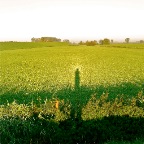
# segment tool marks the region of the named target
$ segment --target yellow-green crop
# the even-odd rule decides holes
[[[8,102],[12,102],[16,100],[27,103],[28,101],[30,102],[33,98],[37,99],[37,97],[49,98],[57,92],[58,90],[63,89],[70,87],[74,88],[74,79],[75,70],[79,68],[80,74],[80,85],[85,86],[96,89],[96,92],[92,92],[100,96],[104,92],[108,92],[110,97],[113,98],[123,94],[130,97],[135,96],[141,91],[143,91],[144,87],[144,44],[134,45],[130,44],[125,45],[121,44],[119,45],[99,46],[101,45],[93,46],[71,46],[65,43],[0,43],[2,51],[0,51],[1,55],[0,63],[1,69],[0,98],[1,104]],[[50,92],[52,94],[47,94]]]

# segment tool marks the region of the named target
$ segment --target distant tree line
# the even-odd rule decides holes
[[[90,41],[88,40],[84,42],[85,41],[81,41],[78,43],[77,44],[81,45],[94,46],[99,44],[102,45],[108,45],[114,43],[113,39],[109,40],[111,39],[105,38],[103,39],[98,40],[100,41],[92,40]],[[34,42],[61,42],[63,41],[61,39],[54,37],[48,37],[34,38],[35,37],[31,38],[31,41]],[[69,39],[64,39],[63,42],[65,42],[71,44],[72,44]],[[125,43],[130,43],[130,38],[125,38]],[[144,40],[140,40],[135,43],[144,43]]]
[[[61,39],[54,37],[48,37],[34,38],[35,37],[31,38],[31,41],[34,42],[61,42]]]
[[[79,45],[83,45],[92,46],[100,44],[103,45],[107,45],[114,42],[112,41],[114,40],[110,40],[106,38],[102,40],[99,40],[99,44],[96,40],[90,41],[87,40],[86,42],[81,41],[80,40]]]
[[[140,40],[140,43],[144,43],[144,40]]]
[[[79,44],[80,45],[82,45],[93,46],[98,44],[96,40],[92,41],[88,41],[88,40],[85,42],[80,41]]]
[[[111,40],[107,38],[103,39],[102,39],[97,42],[96,40],[90,41],[87,40],[86,42],[81,41],[77,44],[82,45],[92,46],[100,44],[101,45],[108,45],[114,43],[114,41],[112,38]],[[128,44],[129,42],[130,44],[130,38],[125,38],[125,41],[124,42]],[[141,41],[133,42],[131,43],[144,43],[144,40],[139,40]],[[116,43],[118,43],[117,41]],[[123,43],[122,41],[121,43]]]
[[[127,43],[131,42],[130,41],[130,38],[126,38],[125,41]],[[140,40],[135,43],[144,43],[144,40]]]

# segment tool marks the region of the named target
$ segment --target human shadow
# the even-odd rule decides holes
[[[13,91],[5,93],[0,97],[0,101],[2,105],[7,105],[7,101],[11,104],[14,100],[19,104],[26,103],[24,104],[30,105],[32,101],[38,106],[44,103],[45,99],[50,99],[54,98],[59,101],[64,101],[64,104],[62,106],[58,106],[57,109],[64,113],[65,113],[65,106],[70,105],[70,112],[69,117],[63,120],[56,121],[55,118],[56,113],[46,114],[43,113],[40,118],[38,113],[33,113],[31,116],[24,119],[17,117],[8,117],[0,119],[1,127],[1,144],[10,143],[24,143],[55,144],[62,143],[73,144],[77,143],[94,144],[94,143],[101,144],[110,141],[129,141],[131,142],[137,139],[144,139],[144,117],[131,117],[128,115],[120,115],[122,116],[114,115],[110,115],[99,118],[83,120],[82,117],[82,109],[87,105],[91,98],[94,93],[99,97],[104,93],[109,93],[109,97],[108,100],[110,101],[116,98],[118,94],[124,94],[126,97],[128,93],[129,94],[137,95],[139,91],[143,91],[143,85],[138,86],[131,83],[122,83],[121,85],[109,86],[107,87],[101,86],[93,88],[86,86],[82,86],[80,83],[80,73],[78,68],[75,73],[75,84],[74,88],[70,87],[63,88],[55,93],[47,91],[40,91],[32,93],[30,92],[28,96],[25,91],[21,91],[17,94]]]
[[[82,110],[87,104],[93,95],[96,95],[99,99],[103,93],[108,93],[108,101],[114,101],[114,99],[119,97],[119,98],[123,96],[124,99],[127,99],[137,96],[139,92],[144,92],[144,86],[143,84],[125,83],[125,82],[120,84],[114,85],[110,85],[106,87],[102,85],[100,85],[96,87],[92,87],[84,85],[81,85],[80,80],[80,73],[79,69],[76,69],[75,74],[75,83],[74,88],[73,88],[69,86],[56,91],[55,93],[55,90],[49,91],[43,91],[45,90],[34,92],[28,92],[24,90],[18,91],[20,92],[15,92],[17,88],[15,88],[2,94],[0,97],[0,105],[7,105],[13,103],[14,101],[18,104],[25,104],[31,106],[32,103],[37,105],[38,106],[39,106],[44,103],[46,99],[50,100],[54,99],[60,102],[63,101],[65,102],[61,105],[56,107],[61,111],[61,112],[66,113],[65,108],[68,104],[69,105],[70,111],[69,118],[75,120],[81,120],[82,118]]]
[[[112,100],[119,96],[121,97],[122,95],[126,98],[130,98],[133,96],[135,97],[141,90],[144,94],[144,83],[139,83],[123,82],[118,84],[105,86],[103,85],[90,86],[88,85],[81,85],[80,82],[80,75],[78,78],[75,76],[75,84],[74,88],[70,86],[67,86],[62,88],[58,90],[55,88],[51,90],[46,90],[32,91],[28,91],[24,89],[20,89],[19,91],[16,90],[20,88],[18,88],[16,87],[10,90],[6,90],[5,92],[1,93],[0,94],[0,105],[6,105],[7,103],[11,104],[14,100],[15,101],[19,104],[31,104],[32,101],[37,104],[40,103],[45,103],[43,102],[47,99],[51,100],[52,98],[56,98],[62,100],[62,99],[72,101],[73,104],[76,100],[77,102],[77,98],[84,103],[88,102],[92,94],[96,94],[98,98],[99,97],[104,93],[108,93],[109,97],[107,98],[110,100]],[[5,89],[9,89],[7,88],[2,88]]]
[[[44,103],[46,99],[50,100],[54,99],[60,102],[60,101],[64,100],[64,104],[63,104],[57,108],[61,110],[59,111],[65,112],[65,106],[69,104],[70,108],[70,113],[69,117],[72,119],[81,119],[82,115],[82,110],[87,104],[93,95],[96,94],[97,98],[101,98],[99,97],[104,93],[108,93],[108,100],[112,102],[115,98],[120,97],[123,95],[123,98],[127,99],[137,96],[140,91],[144,92],[144,85],[135,83],[125,82],[120,84],[107,86],[99,85],[95,87],[91,87],[86,85],[81,85],[80,80],[80,73],[79,69],[76,69],[75,74],[75,83],[74,88],[68,86],[56,91],[55,93],[55,90],[50,91],[40,90],[42,91],[29,92],[22,90],[18,92],[16,92],[17,88],[15,88],[2,94],[0,97],[0,105],[5,105],[10,104],[15,101],[18,104],[22,104],[31,105],[32,102],[38,106],[39,106]]]

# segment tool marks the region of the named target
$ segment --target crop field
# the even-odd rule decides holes
[[[0,113],[1,124],[3,124],[3,141],[10,137],[6,142],[11,142],[24,143],[29,141],[16,138],[16,134],[14,135],[15,139],[9,136],[6,132],[9,129],[8,122],[11,121],[12,132],[15,132],[19,129],[15,128],[17,125],[21,124],[26,134],[27,130],[36,136],[37,134],[31,131],[33,125],[37,125],[33,128],[40,130],[39,136],[44,139],[31,139],[27,133],[26,139],[34,143],[40,143],[40,141],[47,143],[48,132],[40,126],[40,123],[44,124],[44,120],[51,124],[47,124],[49,130],[51,129],[50,125],[54,126],[53,130],[59,131],[59,133],[66,133],[66,129],[62,131],[63,127],[62,123],[56,125],[54,122],[66,122],[67,126],[68,119],[72,124],[71,118],[80,118],[83,123],[83,127],[89,130],[87,125],[95,125],[95,120],[98,124],[95,128],[100,129],[98,125],[103,125],[102,130],[107,127],[108,122],[120,120],[127,127],[123,121],[126,121],[134,127],[129,129],[135,129],[144,128],[144,107],[144,44],[116,44],[91,46],[79,45],[70,45],[66,43],[19,43],[15,42],[11,43],[2,43],[1,41],[0,46],[0,104]],[[115,131],[119,128],[119,133],[113,137],[108,130],[104,133],[110,135],[107,137],[101,135],[102,142],[114,141],[127,140],[134,138],[134,140],[138,141],[139,136],[143,137],[143,130],[133,133],[130,138],[123,136],[129,132],[123,133],[118,125],[114,128],[110,126],[110,130]],[[75,72],[78,68],[79,72],[79,89],[75,91]],[[60,135],[54,134],[50,143],[58,143],[55,139],[63,136],[66,144],[68,140],[65,135]],[[89,143],[88,139],[82,139],[83,136],[87,137],[85,132],[79,136],[82,140],[76,139],[75,141]],[[71,134],[67,135],[68,137],[77,130],[77,125],[74,123],[75,128],[70,130]],[[38,125],[34,124],[37,118],[40,121]],[[33,123],[31,119],[35,117],[35,121]],[[55,102],[59,105],[55,107]],[[135,126],[135,122],[140,123]],[[78,130],[82,132],[82,131],[79,127]],[[53,135],[51,131],[49,135]],[[97,143],[101,143],[101,141],[97,141]],[[70,143],[74,142],[72,139]],[[60,124],[62,128],[59,128]]]
[[[68,87],[73,87],[74,85],[75,70],[78,68],[80,72],[80,82],[81,86],[93,87],[95,88],[102,87],[112,95],[117,97],[117,94],[125,94],[131,97],[136,95],[139,91],[143,90],[144,84],[144,45],[140,44],[134,49],[131,44],[128,48],[104,47],[97,46],[93,47],[89,46],[69,46],[64,44],[64,46],[60,46],[46,47],[42,43],[40,48],[34,48],[28,49],[28,42],[25,50],[20,48],[20,44],[22,48],[23,48],[23,43],[18,44],[11,44],[17,47],[11,46],[16,50],[11,50],[11,48],[5,50],[1,51],[1,59],[0,63],[1,69],[1,99],[8,93],[12,95],[23,91],[23,95],[28,95],[32,93],[36,93],[42,91],[49,91],[53,89],[55,91]],[[2,103],[5,100],[1,100],[1,105]],[[32,47],[32,44],[30,42],[30,47]],[[115,86],[117,90],[114,91]],[[34,42],[34,47],[36,44]]]

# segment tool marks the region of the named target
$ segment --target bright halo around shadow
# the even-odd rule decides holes
[[[82,65],[77,63],[77,64],[73,66],[73,71],[76,71],[78,69],[81,73],[83,70],[83,66]]]
[[[82,79],[83,70],[84,70],[83,66],[79,63],[75,63],[71,64],[69,71],[70,76],[69,74],[69,80],[73,87],[74,85],[75,77],[75,73],[78,68],[79,73],[80,71],[80,76]]]

